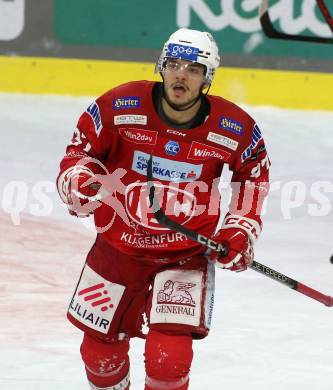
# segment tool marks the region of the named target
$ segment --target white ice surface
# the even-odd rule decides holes
[[[65,315],[67,305],[85,259],[85,255],[94,239],[94,234],[76,220],[69,217],[58,199],[53,182],[57,173],[58,163],[75,126],[77,118],[90,102],[88,98],[53,97],[1,94],[0,99],[0,200],[1,204],[0,217],[1,238],[0,259],[0,390],[84,390],[87,386],[79,352],[81,333],[67,322]],[[195,356],[192,368],[190,389],[243,390],[280,390],[284,389],[307,390],[333,390],[333,310],[251,270],[240,274],[217,270],[216,295],[212,330],[208,338],[194,343]],[[275,187],[267,204],[264,231],[255,249],[257,260],[325,293],[333,295],[333,265],[328,262],[333,250],[333,176],[333,113],[296,111],[247,107],[263,131],[272,163],[271,177]],[[131,343],[132,389],[143,389],[144,374],[143,363],[143,341],[134,339]],[[317,181],[325,182],[319,198],[312,186]],[[316,204],[323,216],[311,215]],[[299,202],[298,207],[289,210],[290,201]]]

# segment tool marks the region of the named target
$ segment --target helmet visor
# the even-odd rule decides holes
[[[170,58],[166,58],[163,64],[161,69],[162,73],[166,73],[175,74],[181,72],[185,73],[188,78],[195,79],[200,79],[205,80],[206,68],[204,65],[195,62],[191,62],[178,59]]]

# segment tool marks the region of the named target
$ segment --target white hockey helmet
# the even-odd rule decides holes
[[[211,84],[215,73],[215,69],[220,65],[220,58],[218,52],[218,47],[212,35],[208,32],[204,32],[196,30],[181,28],[172,34],[165,43],[163,49],[156,66],[158,72],[164,71],[165,62],[167,58],[177,58],[194,62],[204,65],[206,68],[205,81],[207,84]]]

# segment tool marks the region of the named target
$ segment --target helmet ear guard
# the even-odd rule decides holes
[[[155,72],[163,72],[165,68],[165,63],[167,58],[172,58],[185,60],[195,62],[204,65],[206,70],[205,77],[205,83],[209,85],[211,84],[215,74],[215,69],[219,66],[220,60],[217,44],[211,34],[207,32],[202,32],[197,30],[193,30],[182,28],[172,34],[165,43],[155,68]]]

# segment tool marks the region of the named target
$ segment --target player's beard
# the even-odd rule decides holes
[[[170,96],[168,92],[168,87],[167,89],[164,83],[163,90],[163,97],[169,106],[173,109],[177,111],[185,111],[189,109],[195,105],[200,99],[201,95],[201,90],[199,90],[199,91],[195,97],[191,98],[185,102],[183,103],[177,103],[171,100]],[[186,86],[182,85],[186,92],[187,91],[189,90]],[[172,84],[169,88],[171,89],[173,88]]]

